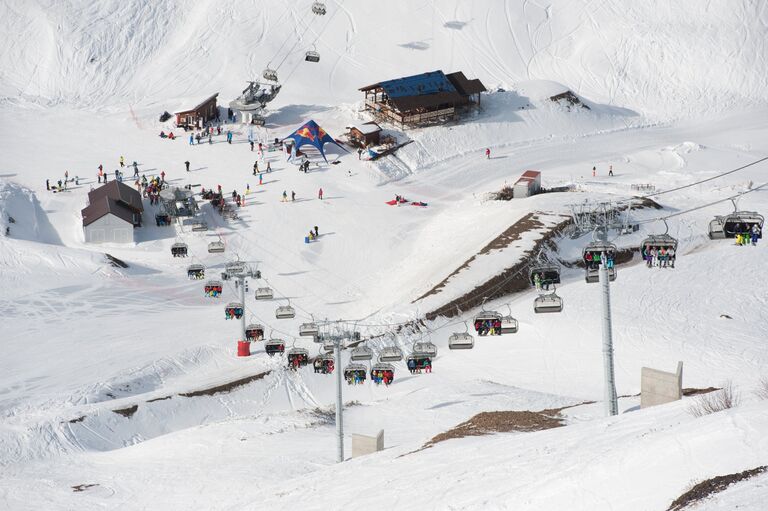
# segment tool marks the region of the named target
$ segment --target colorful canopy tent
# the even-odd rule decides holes
[[[284,140],[291,139],[295,142],[292,155],[303,146],[310,145],[316,148],[327,163],[327,158],[325,157],[324,144],[329,143],[334,144],[346,152],[348,152],[340,145],[321,127],[314,121],[314,120],[310,120],[284,139]]]

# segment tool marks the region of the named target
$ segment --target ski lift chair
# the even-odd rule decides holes
[[[255,300],[272,300],[274,295],[273,294],[273,290],[269,287],[261,287],[256,289],[255,296]]]
[[[586,246],[583,250],[583,258],[586,268],[585,279],[587,283],[595,283],[599,282],[599,277],[600,267],[602,260],[602,255],[604,254],[611,259],[615,258],[617,250],[615,245],[611,243],[602,241],[593,241]],[[616,269],[612,266],[608,271],[609,280],[613,282],[616,278]]]
[[[248,324],[245,330],[245,334],[246,340],[251,341],[260,341],[264,339],[264,326],[260,324]]]
[[[208,252],[211,253],[223,253],[225,250],[225,246],[223,242],[219,241],[214,241],[216,242],[210,242],[208,245]]]
[[[266,80],[277,82],[278,80],[277,71],[273,69],[269,68],[266,68],[262,73],[262,77]]]
[[[295,309],[289,305],[284,306],[278,306],[275,313],[276,319],[290,319],[295,317]]]
[[[311,8],[313,13],[317,15],[321,15],[321,16],[326,14],[326,8],[325,4],[321,2],[315,1],[313,3]]]
[[[265,351],[269,356],[273,356],[277,354],[283,354],[285,350],[285,344],[283,340],[277,339],[271,339],[265,343]]]
[[[205,274],[205,267],[201,264],[191,264],[187,269],[187,274],[189,279],[194,280],[200,280],[204,278]]]
[[[352,361],[368,361],[373,359],[373,351],[369,346],[361,345],[354,348],[351,352],[350,357]]]
[[[199,221],[192,224],[192,229],[190,229],[194,232],[201,232],[206,231],[208,230],[208,226],[206,222],[202,221]]]
[[[319,331],[318,326],[313,322],[309,323],[304,323],[300,325],[299,330],[299,336],[313,337],[318,335]]]
[[[451,334],[448,339],[449,349],[453,350],[462,349],[472,349],[474,346],[474,337],[467,332],[461,333],[460,332]]]
[[[519,325],[518,320],[511,316],[503,316],[501,319],[501,334],[512,334],[518,332]]]
[[[431,369],[432,360],[431,357],[423,353],[417,353],[415,352],[408,355],[406,359],[406,363],[410,371],[410,365],[412,361],[415,370],[420,370],[428,366]]]
[[[159,213],[155,215],[156,224],[158,227],[161,226],[169,226],[171,225],[171,221],[170,216],[166,213]]]
[[[549,313],[553,312],[557,313],[563,311],[563,299],[557,295],[555,291],[551,293],[539,295],[534,301],[534,309],[535,313]]]
[[[502,315],[495,311],[485,311],[483,310],[475,317],[474,322],[476,332],[480,335],[488,335],[492,329],[495,335],[501,335],[501,325]]]
[[[207,281],[204,288],[205,296],[210,297],[218,298],[222,294],[223,290],[223,286],[221,281]]]
[[[735,238],[737,234],[743,233],[751,230],[756,224],[760,229],[760,233],[757,238],[762,238],[762,231],[764,223],[764,217],[756,212],[742,211],[738,211],[725,217],[723,221],[723,231],[726,238]]]
[[[245,272],[245,263],[241,261],[234,261],[225,263],[225,273],[230,276],[235,276],[241,274]]]
[[[332,374],[335,369],[335,362],[333,354],[328,353],[319,355],[321,362],[324,374]]]
[[[297,348],[295,347],[288,350],[287,357],[288,362],[289,366],[293,366],[295,359],[298,363],[299,367],[307,366],[309,358],[309,353],[307,349],[303,348]]]
[[[334,340],[330,338],[328,338],[323,340],[321,349],[327,353],[330,353],[334,352],[335,348]]]
[[[399,347],[393,346],[388,347],[384,347],[381,352],[378,356],[378,361],[382,363],[393,362],[401,361],[403,358],[403,354]]]
[[[225,306],[225,319],[241,319],[244,313],[243,303],[238,302],[231,302]]]
[[[382,381],[376,381],[379,374],[389,374],[391,379],[394,380],[395,368],[392,364],[381,362],[372,365],[370,373],[372,381],[379,383]]]
[[[426,341],[415,342],[413,348],[413,354],[422,354],[429,358],[433,358],[437,356],[437,347],[433,342]]]
[[[529,275],[529,280],[532,286],[535,286],[535,275],[539,274],[541,281],[541,285],[545,286],[549,284],[560,284],[560,270],[558,266],[552,265],[539,265],[531,268]]]
[[[313,50],[311,50],[306,52],[305,57],[305,61],[316,63],[320,61],[320,55],[317,51]]]
[[[343,376],[345,380],[347,380],[348,384],[354,384],[355,377],[359,378],[361,382],[365,382],[366,378],[367,368],[364,364],[351,363],[344,368]]]
[[[174,243],[171,247],[171,253],[173,257],[187,257],[188,253],[188,247],[186,243]]]

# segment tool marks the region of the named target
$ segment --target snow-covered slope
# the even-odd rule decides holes
[[[766,405],[752,391],[768,373],[765,243],[742,248],[706,237],[711,217],[731,211],[730,202],[694,209],[752,189],[737,202],[740,209],[768,211],[766,162],[721,177],[717,175],[768,155],[766,40],[768,10],[763,2],[505,2],[328,2],[325,17],[309,15],[310,1],[127,2],[2,2],[0,24],[9,39],[0,60],[0,152],[0,225],[10,233],[0,238],[0,509],[243,509],[318,509],[383,506],[399,509],[663,509],[694,481],[767,464]],[[600,286],[585,284],[580,269],[563,267],[563,313],[535,315],[533,289],[484,304],[520,320],[519,334],[478,340],[472,351],[449,351],[447,337],[471,322],[475,309],[428,323],[424,337],[396,328],[464,295],[525,256],[542,233],[528,231],[506,246],[472,258],[514,223],[532,212],[552,224],[584,200],[626,200],[638,183],[666,190],[717,177],[655,198],[663,209],[632,210],[641,230],[614,240],[621,247],[637,247],[646,235],[664,231],[660,217],[683,211],[667,223],[680,244],[675,270],[648,269],[638,261],[620,266],[612,294],[619,417],[603,419]],[[311,117],[336,137],[348,125],[368,118],[358,110],[359,87],[383,79],[440,68],[480,78],[493,92],[483,96],[483,109],[459,124],[393,132],[414,142],[375,164],[349,153],[304,175],[278,153],[265,154],[273,169],[259,186],[243,126],[230,124],[235,142],[195,145],[158,138],[157,114],[191,104],[217,90],[225,104],[270,62],[285,82],[267,127],[254,130],[261,141],[285,135]],[[249,282],[246,319],[267,325],[267,334],[318,353],[318,345],[297,335],[301,321],[342,319],[365,335],[377,335],[373,348],[395,344],[407,352],[421,338],[439,346],[433,374],[410,375],[400,362],[392,386],[344,386],[347,456],[351,434],[385,430],[385,452],[334,467],[333,378],[304,369],[294,373],[256,344],[249,359],[234,356],[240,324],[224,320],[223,305],[238,295],[228,283],[220,301],[203,298],[202,283],[185,279],[186,265],[200,261],[214,277],[235,256],[257,265],[266,280]],[[164,172],[171,185],[237,190],[247,198],[236,222],[227,223],[206,206],[202,211],[212,230],[193,234],[187,227],[156,227],[151,220],[157,208],[145,202],[145,222],[131,245],[84,244],[80,214],[101,163],[111,176],[121,155],[149,177]],[[732,380],[743,400],[733,409],[698,419],[688,412],[691,400],[639,411],[640,367],[671,370],[682,359],[685,387],[710,387]],[[550,409],[568,406],[563,429],[451,440],[416,453],[425,441],[482,411]],[[544,186],[573,190],[506,202],[488,200],[488,193],[513,182],[525,169],[541,169]],[[714,510],[736,505],[757,511],[767,494],[759,477],[708,502]],[[567,262],[579,259],[587,238],[558,240],[558,257]],[[547,98],[570,88],[591,108],[568,108]],[[45,190],[66,172],[81,182],[60,194]],[[179,239],[189,244],[190,259],[171,259],[169,246]],[[275,320],[275,307],[289,302],[298,310],[296,320]],[[278,300],[256,303],[252,290],[269,283]],[[386,205],[396,194],[428,203],[428,207]],[[302,53],[314,45],[323,57],[317,66],[304,62]],[[208,242],[225,241],[225,255],[207,253]],[[303,236],[317,224],[322,237],[306,245]],[[128,269],[110,266],[106,252],[128,263]],[[280,203],[282,192],[298,194],[295,203]],[[419,298],[449,277],[440,292]],[[240,381],[232,390],[209,390]]]

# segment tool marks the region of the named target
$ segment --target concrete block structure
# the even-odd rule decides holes
[[[380,430],[376,436],[372,436],[356,434],[352,434],[352,458],[362,456],[383,450],[384,446],[384,430]]]
[[[676,372],[667,372],[645,367],[641,369],[641,408],[658,405],[682,399],[682,378],[683,362],[679,361]]]

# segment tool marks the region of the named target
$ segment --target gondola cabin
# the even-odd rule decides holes
[[[204,292],[206,297],[216,298],[220,297],[223,291],[223,284],[219,281],[209,281],[205,283]]]
[[[530,269],[529,280],[532,286],[536,287],[537,281],[538,280],[540,286],[546,286],[554,284],[558,284],[561,282],[560,275],[560,270],[558,266],[550,265],[544,266],[536,266]]]
[[[362,345],[354,348],[351,352],[350,356],[351,360],[356,361],[368,361],[373,359],[373,350],[367,346]]]
[[[171,253],[173,257],[187,257],[188,253],[188,247],[186,243],[174,243],[171,247]]]
[[[764,217],[756,212],[738,211],[728,215],[715,217],[710,223],[709,228],[709,235],[710,239],[719,239],[734,238],[739,234],[751,231],[756,224],[759,229],[758,239],[762,237],[762,231],[764,224]]]
[[[210,242],[208,245],[208,252],[211,253],[223,253],[225,250],[225,246],[223,242],[219,241],[214,241],[216,242]]]
[[[189,279],[194,280],[201,280],[205,278],[205,267],[201,264],[192,264],[187,269],[187,274]]]
[[[351,363],[344,368],[343,376],[349,385],[364,383],[366,379],[367,371],[367,367],[362,364]]]
[[[264,339],[264,326],[259,324],[248,324],[245,330],[245,336],[247,340],[252,341],[260,341]]]
[[[261,287],[256,289],[255,296],[255,300],[272,300],[274,295],[272,288],[268,287]]]
[[[454,333],[449,336],[448,342],[449,344],[449,349],[453,350],[466,349],[472,349],[474,346],[474,338],[471,334],[467,333]]]
[[[265,343],[265,351],[269,356],[280,355],[284,353],[285,349],[285,344],[283,340],[277,339],[271,339]]]
[[[391,346],[389,347],[384,347],[380,353],[378,357],[378,361],[384,363],[401,361],[403,358],[403,354],[399,347]]]
[[[299,328],[299,336],[312,337],[317,336],[319,332],[318,326],[314,323],[302,323]]]
[[[583,249],[583,259],[586,270],[585,279],[587,283],[594,283],[599,282],[599,275],[600,267],[603,257],[605,257],[610,282],[616,280],[616,270],[614,266],[614,262],[617,250],[615,244],[604,242],[592,242]]]
[[[225,319],[229,320],[232,319],[241,319],[244,313],[243,304],[238,302],[231,302],[225,306]]]
[[[563,309],[563,299],[554,293],[545,294],[538,296],[534,301],[534,309],[535,313],[542,313],[561,312]]]
[[[519,324],[515,318],[511,316],[503,316],[501,319],[501,323],[500,330],[501,334],[513,334],[518,332]]]
[[[501,335],[501,322],[502,316],[498,312],[492,311],[482,311],[475,317],[474,326],[477,333],[482,336],[489,335]]]
[[[414,343],[413,350],[414,353],[422,354],[428,357],[433,358],[437,356],[437,347],[434,343],[427,341],[423,341]]]
[[[371,374],[371,380],[378,385],[382,383],[388,385],[394,381],[395,368],[392,364],[380,362],[372,366],[370,374]]]
[[[276,319],[290,319],[295,317],[295,309],[291,306],[278,306],[275,313]]]
[[[309,353],[307,349],[301,348],[291,348],[287,353],[287,359],[289,367],[295,368],[307,366],[309,358]]]

